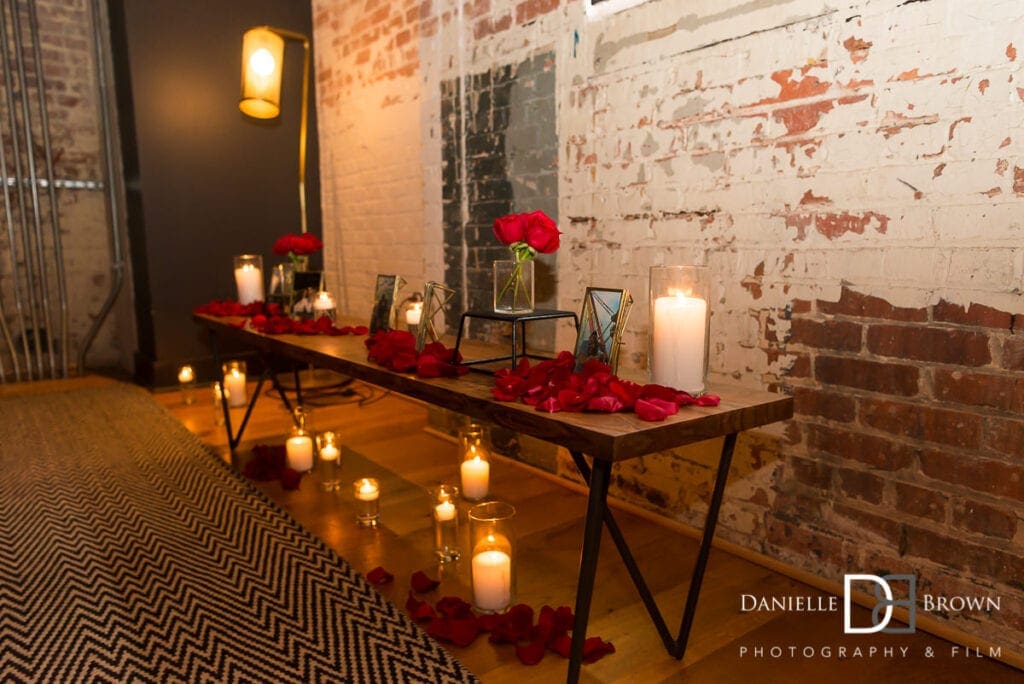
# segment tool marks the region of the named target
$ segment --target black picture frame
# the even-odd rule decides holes
[[[324,289],[324,275],[322,271],[296,271],[293,277],[293,287],[290,307],[292,315],[300,317],[311,317],[313,313],[313,301],[318,293]]]
[[[615,289],[588,287],[584,295],[580,320],[580,325],[574,349],[576,363],[575,370],[579,371],[588,360],[595,359],[608,364],[614,373],[617,368],[621,338],[632,303],[632,297],[626,289]]]
[[[398,291],[404,282],[398,275],[390,275],[378,274],[376,281],[373,307],[370,320],[369,329],[371,334],[381,330],[391,330],[395,315],[395,306]]]

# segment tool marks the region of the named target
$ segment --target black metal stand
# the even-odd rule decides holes
[[[240,442],[264,384],[269,377],[273,388],[277,391],[289,413],[294,414],[293,408],[283,388],[280,384],[276,374],[272,372],[270,360],[265,354],[260,353],[262,371],[256,387],[246,406],[245,413],[236,435],[233,430],[229,407],[222,378],[216,382],[220,390],[221,402],[229,448],[233,455]],[[209,336],[210,344],[215,367],[219,368],[221,364],[214,329],[209,329]],[[302,397],[301,384],[299,378],[298,366],[292,363],[298,405],[302,406]]]
[[[526,344],[526,323],[531,321],[546,320],[572,317],[577,332],[579,328],[579,320],[576,313],[570,311],[538,309],[528,313],[516,314],[499,313],[492,310],[476,310],[466,311],[461,315],[453,355],[458,353],[466,322],[470,318],[475,318],[507,322],[512,324],[511,354],[462,362],[461,365],[470,366],[508,360],[511,360],[512,367],[516,366],[520,357],[531,356],[527,353]]]
[[[589,486],[589,493],[575,609],[575,619],[572,638],[567,682],[575,684],[579,679],[601,539],[602,527],[607,528],[638,592],[668,653],[680,661],[684,656],[693,623],[699,596],[723,497],[737,435],[732,433],[725,436],[713,491],[693,572],[678,636],[674,639],[658,606],[607,503],[607,496],[612,461],[595,459],[592,469],[578,450],[570,452],[579,471]]]

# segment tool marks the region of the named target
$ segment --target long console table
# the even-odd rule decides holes
[[[268,356],[277,356],[325,368],[431,404],[565,447],[570,453],[589,488],[575,607],[575,619],[567,681],[573,683],[579,680],[583,649],[594,586],[602,529],[607,528],[669,654],[680,660],[685,654],[738,432],[793,417],[793,398],[740,387],[712,386],[709,390],[722,398],[719,407],[685,407],[662,422],[644,422],[632,414],[544,413],[522,404],[495,401],[491,396],[492,377],[472,373],[459,378],[421,379],[412,374],[395,373],[368,361],[363,336],[331,336],[264,335],[241,325],[242,319],[195,315],[195,320],[208,331],[215,356],[218,338],[235,340]],[[673,637],[606,501],[613,463],[717,437],[725,437],[680,629]],[[264,373],[251,400],[237,438],[229,435],[234,449],[266,377]]]

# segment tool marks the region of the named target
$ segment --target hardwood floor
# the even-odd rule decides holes
[[[821,680],[840,682],[1024,682],[1024,673],[985,657],[965,656],[965,650],[924,632],[907,635],[843,635],[840,613],[741,612],[741,595],[826,597],[825,593],[718,549],[712,552],[689,648],[682,664],[667,655],[607,534],[603,541],[589,632],[613,643],[617,652],[583,668],[581,681],[609,683],[708,682],[799,682]],[[410,574],[420,569],[442,581],[440,588],[423,597],[432,602],[448,594],[470,599],[467,561],[440,567],[433,558],[430,510],[425,488],[443,479],[456,481],[456,445],[428,431],[425,407],[362,385],[355,386],[365,401],[326,399],[329,405],[313,408],[313,428],[334,430],[343,436],[343,482],[370,475],[381,480],[382,526],[372,531],[355,526],[351,485],[331,494],[320,490],[316,473],[304,477],[299,491],[284,491],[277,482],[258,484],[272,499],[364,573],[380,564],[395,575],[395,581],[379,591],[402,607],[407,601]],[[492,496],[516,505],[518,600],[534,607],[573,605],[586,497],[534,469],[499,459],[492,468]],[[680,621],[687,582],[698,545],[693,539],[644,517],[620,510],[616,514],[673,632]],[[455,656],[487,683],[558,682],[565,680],[566,660],[550,652],[535,668],[520,665],[510,645],[494,646],[481,636],[468,648],[450,647]],[[210,389],[199,387],[197,404],[185,407],[177,390],[154,396],[204,442],[230,460],[223,428],[215,425]],[[291,422],[279,399],[271,394],[259,400],[238,453],[242,458],[255,443],[282,444]],[[233,419],[237,427],[242,411],[234,410]],[[867,624],[867,611],[860,611],[861,624]],[[462,535],[468,535],[462,511]]]

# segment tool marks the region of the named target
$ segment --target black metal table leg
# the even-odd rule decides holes
[[[571,684],[578,682],[581,668],[584,644],[594,586],[605,512],[607,507],[606,501],[612,461],[598,460],[594,465],[589,481],[590,487],[576,596],[574,623],[567,680]],[[582,458],[582,453],[572,452],[574,458]]]
[[[711,548],[737,437],[735,432],[725,436],[714,486],[706,517],[700,545],[692,574],[685,607],[678,636],[673,638],[652,594],[611,511],[607,506],[607,473],[599,477],[599,470],[610,470],[610,462],[595,461],[593,471],[580,452],[571,452],[578,470],[591,488],[588,504],[587,527],[584,544],[586,550],[593,518],[590,507],[595,501],[594,485],[598,484],[605,489],[600,498],[605,502],[601,517],[618,551],[668,653],[680,661],[684,657],[696,612],[697,604]],[[578,677],[578,666],[574,672],[570,662],[570,682],[577,681],[573,677]],[[579,610],[579,597],[583,590],[578,589],[577,610]],[[587,591],[593,592],[593,577]],[[580,587],[583,587],[583,574],[581,568]],[[586,606],[589,610],[589,593]],[[574,629],[574,647],[576,634]]]

